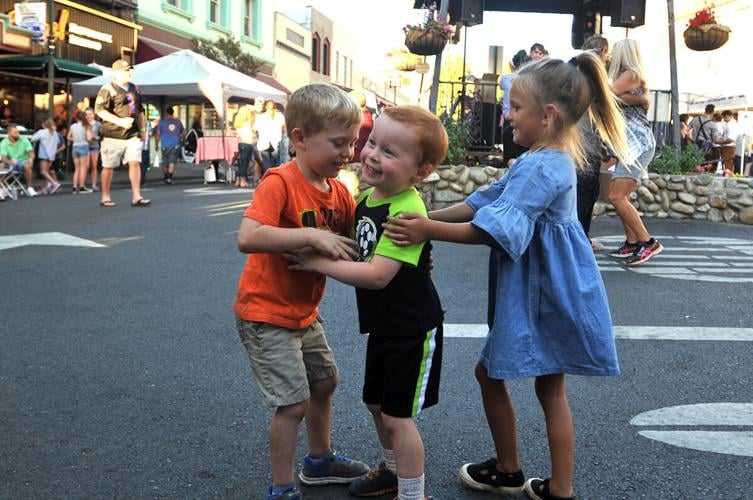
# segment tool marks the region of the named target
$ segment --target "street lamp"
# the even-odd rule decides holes
[[[55,41],[55,35],[53,31],[54,5],[54,0],[48,0],[47,5],[47,22],[49,27],[47,40],[48,56],[47,72],[48,84],[48,118],[52,119],[54,112],[54,86],[55,70],[54,63]]]

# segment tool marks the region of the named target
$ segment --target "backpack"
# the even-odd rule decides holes
[[[713,120],[707,120],[704,122],[700,122],[699,130],[695,142],[699,149],[704,155],[706,159],[710,159],[714,143],[713,138],[709,138],[704,127],[708,123]]]

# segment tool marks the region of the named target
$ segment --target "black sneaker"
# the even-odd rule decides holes
[[[640,246],[639,243],[628,243],[626,240],[618,249],[609,253],[609,255],[616,258],[620,258],[625,259],[631,256],[636,250]]]
[[[369,467],[365,463],[354,460],[344,455],[339,455],[334,450],[332,453],[321,461],[321,463],[316,464],[306,455],[304,462],[303,468],[298,477],[304,485],[312,486],[330,484],[348,484],[357,478],[366,474],[369,472]]]
[[[525,480],[522,470],[512,473],[507,473],[497,470],[496,465],[497,461],[496,458],[492,458],[482,463],[469,463],[462,466],[459,472],[459,477],[462,483],[466,486],[473,489],[503,494],[511,495],[520,493],[523,489]]]
[[[537,500],[576,500],[576,496],[566,497],[561,497],[552,495],[549,490],[549,483],[550,479],[543,480],[539,478],[530,478],[525,484],[524,489],[526,494],[530,499]]]
[[[377,468],[369,471],[367,475],[357,478],[351,482],[348,489],[350,494],[354,496],[361,497],[380,496],[398,491],[398,479],[395,473],[389,470],[383,461]]]
[[[636,249],[634,253],[625,260],[625,265],[632,266],[642,264],[654,256],[662,252],[664,248],[663,245],[653,238],[652,238],[647,242],[643,243]]]

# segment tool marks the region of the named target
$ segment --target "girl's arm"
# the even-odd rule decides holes
[[[369,262],[357,262],[345,260],[332,260],[312,252],[303,251],[292,253],[286,253],[285,257],[293,263],[288,268],[292,270],[316,272],[326,275],[346,284],[360,288],[369,289],[382,289],[388,285],[403,265],[400,261],[377,255]]]
[[[446,208],[437,210],[430,211],[428,214],[429,218],[436,221],[449,222],[467,222],[473,219],[474,213],[473,209],[466,203],[462,202]]]
[[[493,244],[493,240],[487,233],[468,222],[449,222],[427,219],[416,213],[405,213],[396,218],[392,217],[388,218],[388,222],[384,224],[384,235],[390,238],[399,246],[405,246],[428,240],[444,241],[469,244],[482,244],[489,245]]]
[[[618,97],[623,94],[631,92],[640,86],[640,80],[634,72],[630,71],[623,71],[616,80],[612,83],[610,87],[613,93]]]

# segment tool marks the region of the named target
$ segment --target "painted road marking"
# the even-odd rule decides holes
[[[683,430],[640,430],[638,435],[675,446],[702,451],[749,457],[753,457],[753,431],[746,430],[753,427],[753,403],[727,403],[708,403],[667,407],[642,413],[631,419],[630,424],[637,427],[662,427],[666,426],[683,427]],[[688,429],[688,427],[703,427],[714,427],[714,430]],[[718,430],[717,427],[734,427],[736,430]]]
[[[628,267],[620,260],[607,255],[608,251],[622,243],[625,239],[621,234],[596,238],[597,242],[605,246],[605,250],[597,252],[595,256],[601,272],[609,272],[628,271],[653,277],[706,282],[745,283],[753,283],[753,242],[741,239],[686,236],[656,236],[664,245],[664,252],[640,266]]]
[[[615,338],[629,340],[673,340],[696,341],[753,341],[753,328],[694,327],[670,327],[648,326],[613,326]],[[445,338],[485,338],[489,329],[486,324],[446,324],[443,326]]]
[[[36,233],[17,235],[0,236],[0,251],[29,245],[46,246],[65,246],[82,247],[101,248],[107,246],[99,243],[59,232],[45,232],[43,233]]]

